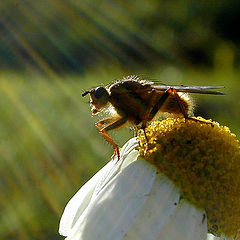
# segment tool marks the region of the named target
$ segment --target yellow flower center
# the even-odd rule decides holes
[[[169,118],[163,121],[153,122],[146,130],[148,145],[142,130],[138,138],[140,142],[139,152],[146,160],[157,167],[159,171],[167,176],[179,187],[181,196],[186,199],[197,207],[205,210],[207,215],[209,232],[219,235],[222,233],[229,237],[237,238],[240,227],[240,147],[235,135],[230,132],[229,128],[221,126],[215,122],[205,120],[202,118],[195,118],[200,121],[187,120],[180,118]]]

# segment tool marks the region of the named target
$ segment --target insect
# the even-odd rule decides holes
[[[120,157],[118,145],[114,141],[107,133],[109,131],[120,127],[127,123],[132,124],[136,130],[140,128],[143,129],[146,139],[147,140],[145,129],[148,122],[152,120],[156,116],[158,112],[164,112],[171,113],[177,116],[182,115],[185,119],[199,120],[191,118],[190,114],[192,106],[190,101],[186,97],[186,93],[214,94],[215,95],[223,95],[226,93],[208,90],[211,89],[216,89],[223,88],[223,86],[205,86],[161,85],[155,82],[144,80],[136,76],[129,76],[121,80],[111,84],[105,87],[101,86],[97,87],[83,93],[82,96],[90,95],[90,102],[91,110],[94,115],[100,112],[110,106],[114,107],[114,112],[109,114],[107,118],[103,119],[96,123],[96,126],[98,130],[102,135],[114,148],[114,156],[117,155],[119,160]]]

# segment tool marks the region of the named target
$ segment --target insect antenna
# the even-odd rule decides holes
[[[84,91],[86,92],[82,93],[82,97],[83,97],[90,93],[90,91]]]

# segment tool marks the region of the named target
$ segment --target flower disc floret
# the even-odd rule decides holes
[[[229,128],[221,126],[218,123],[200,118],[193,120],[187,120],[179,118],[169,118],[165,120],[151,123],[146,130],[148,140],[148,144],[143,132],[139,135],[140,145],[139,149],[140,153],[147,161],[156,166],[159,172],[163,173],[169,178],[179,187],[181,196],[197,207],[206,211],[208,223],[208,231],[216,235],[224,234],[229,237],[240,239],[238,232],[240,228],[240,150],[239,143],[235,135],[230,132]]]

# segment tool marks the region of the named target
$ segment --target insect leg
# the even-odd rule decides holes
[[[153,107],[152,109],[144,121],[142,121],[142,128],[144,132],[144,135],[146,139],[147,144],[147,148],[146,151],[148,151],[150,147],[148,141],[148,140],[145,129],[147,124],[147,121],[153,120],[152,119],[156,114],[165,102],[169,96],[170,96],[172,92],[171,88],[170,88],[166,90],[160,97],[156,102],[157,102]]]
[[[109,121],[111,121],[110,119],[106,119],[99,121],[96,125],[96,126],[98,130],[102,135],[106,141],[110,143],[113,147],[114,148],[114,152],[113,159],[116,155],[118,156],[118,160],[120,159],[120,155],[118,146],[114,141],[107,133],[107,131],[112,130],[121,126],[127,121],[127,117],[124,117],[119,119],[107,126],[102,129],[100,128],[101,126]]]
[[[148,140],[145,129],[146,129],[147,122],[145,121],[143,121],[142,126],[142,130],[143,130],[147,145],[146,152],[150,149],[150,147],[148,141]]]
[[[148,121],[152,120],[152,119],[157,113],[160,109],[171,94],[172,94],[173,90],[174,89],[170,88],[168,89],[162,94],[157,102],[153,107],[150,113],[149,112]]]
[[[111,118],[106,118],[104,119],[103,119],[98,122],[97,123],[98,126],[100,127],[104,125],[109,124],[113,122],[113,119]]]
[[[160,98],[156,105],[153,107],[149,115],[149,120],[151,120],[162,106],[169,96],[172,95],[174,96],[178,104],[179,108],[185,119],[186,120],[190,120],[198,122],[201,122],[207,124],[212,124],[201,120],[190,117],[188,115],[183,106],[181,102],[180,96],[178,94],[177,90],[173,88],[170,88],[166,90]]]
[[[187,112],[185,111],[183,105],[181,104],[181,100],[178,94],[176,89],[173,88],[172,90],[176,99],[176,100],[183,115],[185,119],[185,120],[189,120],[197,122],[200,122],[205,124],[209,124],[213,126],[214,125],[210,122],[203,121],[192,117],[188,116]]]
[[[178,95],[177,90],[176,91],[173,87],[171,90],[173,95],[174,95],[175,98],[178,104],[179,108],[181,111],[181,112],[186,120],[187,119],[189,118],[189,117],[183,106],[181,102],[180,96]]]

